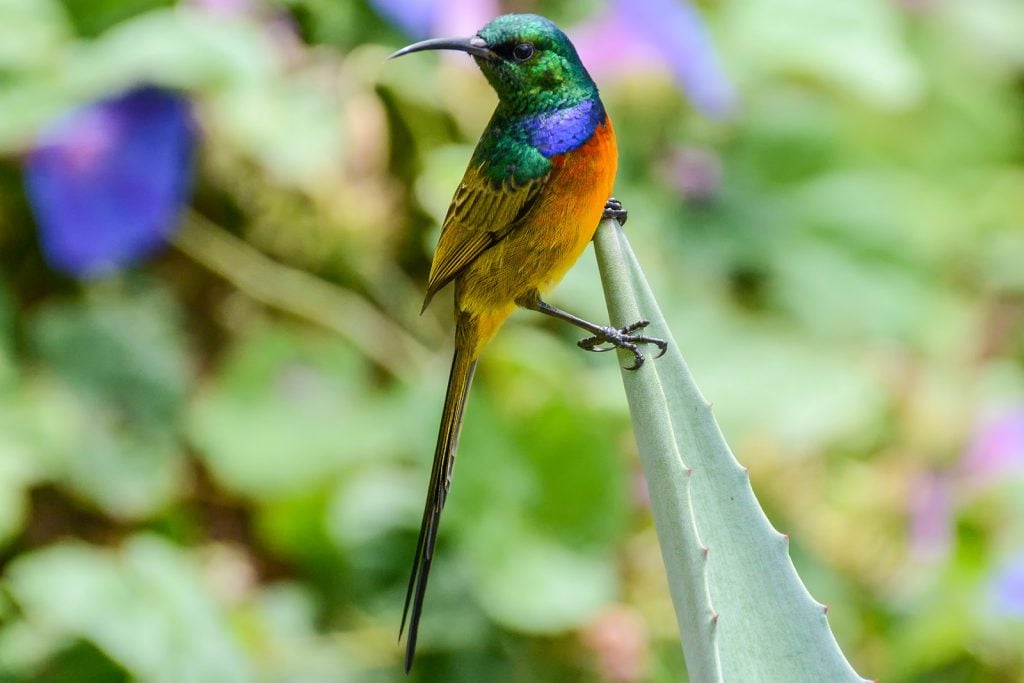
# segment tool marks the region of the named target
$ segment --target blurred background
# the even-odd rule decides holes
[[[424,54],[385,63],[388,52],[419,38],[470,34],[502,11],[537,11],[564,26],[598,82],[619,136],[621,159],[616,194],[630,209],[628,232],[687,359],[775,527],[790,534],[793,560],[858,672],[885,681],[1024,681],[1024,4],[1017,0],[447,0],[0,0],[0,682],[195,683],[402,681],[396,639],[450,357],[450,294],[418,316],[438,224],[496,99],[467,56]],[[414,681],[605,681],[631,683],[685,680],[683,661],[615,360],[578,351],[575,330],[517,312],[480,363],[427,601]],[[593,320],[607,317],[593,255],[589,250],[549,300]]]

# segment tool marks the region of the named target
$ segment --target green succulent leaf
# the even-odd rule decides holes
[[[622,326],[642,318],[652,321],[646,332],[669,342],[665,357],[648,361],[637,371],[623,370],[622,374],[676,614],[691,681],[861,681],[838,647],[827,621],[826,607],[812,598],[798,576],[788,553],[788,537],[773,529],[753,493],[747,472],[735,459],[714,418],[711,407],[698,390],[624,234],[614,221],[603,221],[594,242],[612,324]],[[624,366],[633,357],[623,353]]]

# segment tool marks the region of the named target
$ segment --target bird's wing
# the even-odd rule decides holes
[[[545,174],[533,180],[521,181],[509,180],[497,185],[485,176],[485,165],[471,165],[457,190],[444,221],[432,264],[424,306],[424,311],[434,295],[486,250],[508,235],[534,207],[551,173]]]

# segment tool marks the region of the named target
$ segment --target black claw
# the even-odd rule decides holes
[[[625,225],[628,218],[628,213],[620,201],[614,198],[610,198],[606,203],[603,213],[603,218],[611,218],[617,220],[621,226]]]
[[[579,347],[592,352],[606,352],[618,348],[613,345],[599,348],[599,346],[609,342],[605,339],[600,337],[590,337],[578,341],[577,343]]]
[[[634,364],[624,369],[631,370],[637,370],[643,365],[646,359],[644,355],[638,348],[638,344],[655,344],[659,349],[659,354],[654,358],[660,358],[667,350],[667,342],[657,338],[632,333],[647,327],[650,323],[645,320],[640,320],[632,324],[621,328],[606,327],[601,329],[601,334],[579,340],[577,343],[579,347],[592,352],[605,352],[618,348],[624,349],[634,354]]]
[[[634,364],[625,368],[628,371],[634,371],[639,369],[644,363],[646,359],[644,355],[634,346],[630,350],[634,353],[635,359]]]

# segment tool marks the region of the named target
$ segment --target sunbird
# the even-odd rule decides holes
[[[534,14],[510,14],[497,17],[470,38],[424,40],[395,52],[390,58],[426,50],[457,50],[471,55],[498,96],[498,104],[481,137],[445,217],[430,271],[423,311],[437,292],[454,281],[455,348],[418,541],[407,591],[399,637],[409,625],[404,671],[412,667],[420,618],[442,510],[449,491],[464,408],[479,354],[518,305],[571,323],[594,335],[578,342],[587,351],[605,351],[620,347],[634,354],[633,370],[646,360],[638,345],[653,343],[664,353],[666,342],[640,333],[648,323],[642,320],[621,329],[594,324],[543,302],[541,295],[559,281],[591,241],[602,216],[624,223],[627,215],[620,202],[610,198],[616,174],[618,154],[614,132],[595,85],[568,37],[550,20]]]

